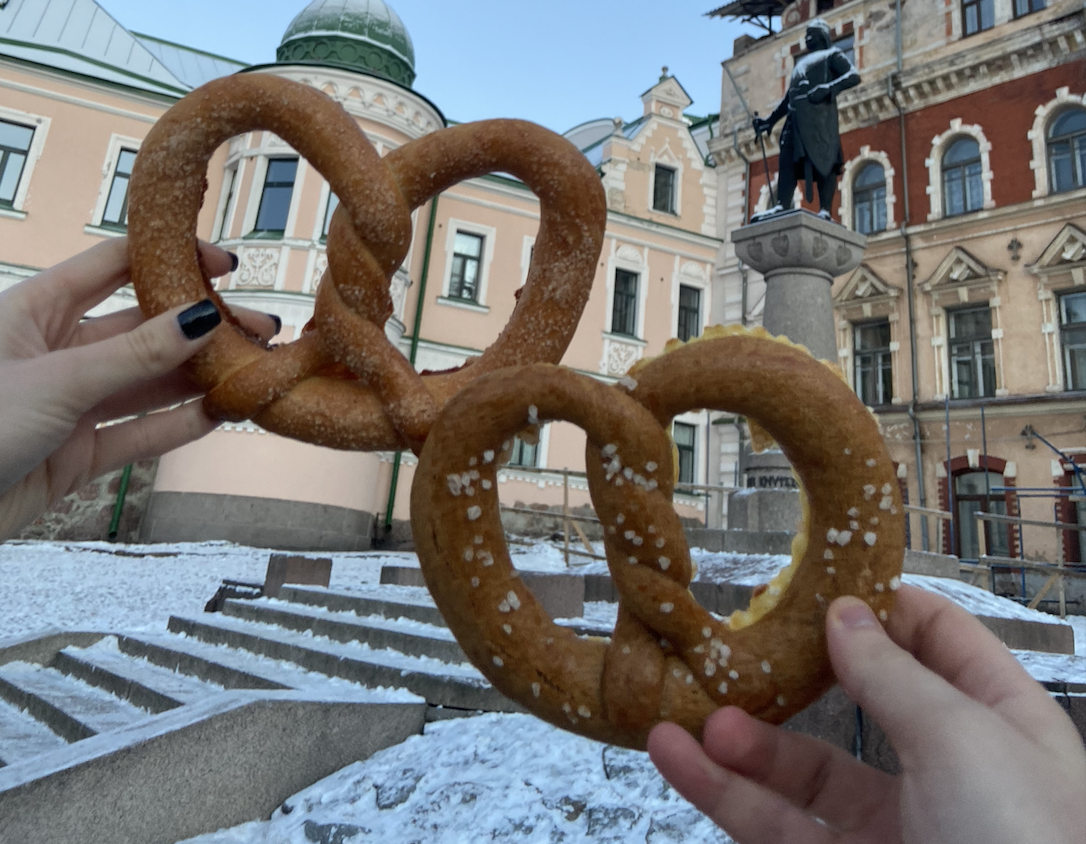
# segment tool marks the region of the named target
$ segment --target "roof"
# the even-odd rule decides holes
[[[129,32],[94,0],[10,0],[0,10],[0,56],[6,56],[111,83],[172,97],[180,97],[200,83],[239,70],[244,64]]]

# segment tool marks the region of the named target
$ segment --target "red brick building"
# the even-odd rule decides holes
[[[835,44],[853,59],[863,82],[838,98],[844,165],[834,209],[835,220],[870,237],[863,264],[833,283],[840,366],[859,394],[876,411],[913,503],[954,512],[953,527],[930,525],[929,546],[973,558],[979,551],[1051,561],[1083,559],[1086,549],[1076,532],[1041,527],[1011,528],[995,523],[979,537],[975,511],[1086,524],[1086,488],[1076,480],[1072,464],[1086,460],[1086,30],[1082,3],[1065,0],[918,0],[903,2],[800,0],[789,5],[739,0],[711,14],[759,19],[776,33],[737,39],[733,57],[723,62],[721,132],[711,148],[719,167],[725,243],[717,264],[718,320],[759,323],[764,284],[757,273],[741,264],[727,239],[732,229],[770,201],[761,150],[750,126],[753,111],[768,115],[786,90],[795,58],[804,48],[805,22],[817,16],[830,23]],[[719,425],[721,478],[731,477],[737,447],[734,426]],[[767,141],[768,169],[775,178],[778,128]],[[912,521],[914,548],[921,545],[921,525]]]

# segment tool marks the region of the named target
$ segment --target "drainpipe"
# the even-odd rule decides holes
[[[412,339],[409,352],[409,361],[413,367],[416,361],[431,255],[439,193],[431,201],[418,296],[413,326]],[[389,494],[387,502],[384,524],[384,530],[387,535],[392,528],[394,506],[403,451],[397,451],[394,456]]]
[[[901,15],[901,0],[896,0],[896,72],[888,77],[888,95],[898,113],[903,189],[903,217],[900,231],[904,241],[909,333],[911,389],[911,398],[908,408],[908,415],[911,420],[917,473],[919,507],[927,507],[922,450],[921,426],[917,414],[919,387],[915,301],[915,286],[912,241],[908,227],[911,219],[907,153],[905,110],[898,98],[901,73],[903,69],[903,57]],[[930,544],[927,517],[923,516],[920,521],[922,549],[930,551]]]
[[[120,521],[132,471],[133,464],[129,463],[124,468],[120,480],[119,487],[107,536],[108,540],[112,542],[117,539]]]

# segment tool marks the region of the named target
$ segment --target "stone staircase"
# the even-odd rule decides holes
[[[0,642],[0,841],[164,844],[267,815],[291,794],[339,768],[422,731],[424,721],[489,711],[521,711],[519,706],[498,693],[466,659],[424,588],[399,586],[360,587],[356,592],[285,586],[277,599],[226,600],[220,613],[171,618],[166,632],[131,634],[53,632],[31,639]],[[102,812],[101,806],[127,806],[129,810]],[[183,742],[191,767],[177,754]],[[284,730],[294,750],[285,752]]]

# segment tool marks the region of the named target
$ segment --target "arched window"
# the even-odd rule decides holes
[[[1047,145],[1051,189],[1054,193],[1067,191],[1086,186],[1086,110],[1078,109],[1068,109],[1059,115],[1051,124],[1048,132]]]
[[[884,170],[881,165],[873,162],[865,165],[853,183],[854,230],[865,235],[885,231],[887,222],[886,207],[886,187]]]
[[[993,488],[1001,488],[1004,483],[1003,475],[992,472],[986,472],[980,469],[959,474],[954,477],[955,522],[957,553],[960,558],[976,560],[980,555],[977,513],[984,512],[1006,516],[1006,504],[1004,491],[992,492]],[[1008,528],[996,523],[985,521],[984,526],[987,555],[1006,557],[1010,555]]]
[[[954,216],[978,210],[983,207],[983,193],[982,170],[979,145],[977,141],[970,137],[962,137],[952,143],[943,157],[942,163],[943,193],[945,216]]]

